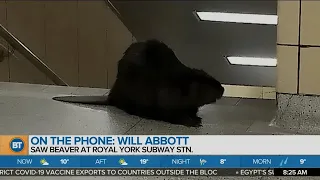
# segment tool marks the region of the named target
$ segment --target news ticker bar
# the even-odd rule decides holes
[[[121,156],[117,155],[107,156],[49,156],[32,155],[28,156],[0,156],[0,168],[41,168],[45,167],[50,168],[320,168],[320,156],[226,156],[228,155],[221,156],[209,155],[205,156],[191,155],[182,155],[178,156],[174,155],[170,156],[166,155],[133,155]]]
[[[142,168],[130,168],[126,169],[118,168],[22,168],[24,169],[16,168],[0,168],[0,176],[320,176],[320,168],[315,168],[283,169],[279,168],[275,169],[232,169],[224,168],[220,169],[204,168]]]

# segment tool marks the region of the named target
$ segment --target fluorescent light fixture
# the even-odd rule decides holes
[[[273,67],[277,66],[277,59],[271,58],[264,58],[246,57],[226,57],[230,64],[237,65],[241,65],[258,66],[266,66]]]
[[[253,14],[249,14],[231,13],[211,12],[196,12],[199,18],[204,21],[209,21],[228,22],[238,23],[253,24],[262,24],[277,25],[278,21],[278,16],[276,15],[269,15]]]

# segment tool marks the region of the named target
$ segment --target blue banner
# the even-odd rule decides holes
[[[13,168],[24,168],[28,167],[33,168],[108,168],[320,168],[320,156],[302,156],[296,155],[282,156],[230,156],[228,155],[224,156],[206,155],[208,156],[188,155],[175,156],[159,155],[134,155],[120,156],[116,155],[112,156],[37,156],[0,156],[0,167]]]

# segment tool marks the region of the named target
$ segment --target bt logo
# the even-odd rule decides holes
[[[17,153],[22,151],[23,150],[25,145],[24,146],[24,141],[22,139],[18,138],[13,138],[10,143],[10,148],[12,151]]]

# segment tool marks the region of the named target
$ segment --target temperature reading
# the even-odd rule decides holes
[[[143,164],[148,164],[146,163],[150,160],[148,159],[140,159],[140,163]]]
[[[61,164],[67,164],[69,160],[70,159],[60,159]]]
[[[220,159],[220,164],[225,164],[226,160],[227,159]]]
[[[305,163],[306,161],[306,159],[300,159],[300,163],[301,165]]]

